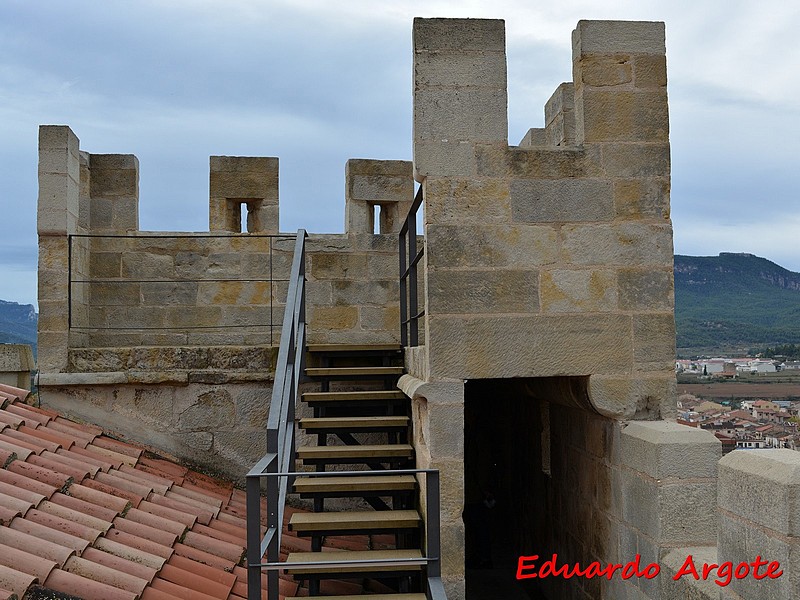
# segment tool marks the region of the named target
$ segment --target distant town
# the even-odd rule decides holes
[[[676,371],[679,383],[678,410],[678,422],[711,431],[722,442],[723,454],[736,449],[786,448],[800,451],[800,399],[794,397],[794,391],[787,391],[785,398],[741,398],[742,394],[762,393],[766,396],[788,385],[795,387],[791,382],[800,377],[800,361],[746,357],[742,358],[710,358],[676,361]],[[729,399],[715,401],[702,397],[704,391],[714,389],[720,394],[725,382],[742,382],[739,393],[734,386],[724,387],[730,395]],[[686,394],[686,390],[695,387],[702,391]],[[749,384],[762,383],[756,387]]]

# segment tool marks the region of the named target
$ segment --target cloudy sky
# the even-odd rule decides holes
[[[176,231],[207,231],[208,157],[213,154],[280,156],[281,229],[340,232],[344,221],[344,162],[349,158],[411,159],[411,30],[413,16],[505,18],[508,42],[510,142],[516,145],[528,128],[543,126],[543,104],[558,84],[571,79],[570,33],[579,19],[662,20],[666,22],[673,167],[672,203],[676,253],[712,256],[721,251],[752,252],[800,272],[800,86],[799,3],[779,0],[671,0],[448,1],[306,0],[149,0],[101,2],[94,0],[1,0],[0,13],[0,299],[31,303],[36,300],[37,125],[70,124],[89,153],[134,153],[140,158],[141,229]]]

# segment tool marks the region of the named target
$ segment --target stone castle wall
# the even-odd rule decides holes
[[[40,129],[39,262],[39,384],[43,401],[66,413],[100,424],[109,430],[232,475],[243,474],[264,452],[264,430],[295,242],[294,235],[278,234],[278,159],[254,157],[210,157],[209,233],[138,231],[139,163],[133,155],[94,155],[81,150],[77,136],[66,126],[45,126]],[[390,343],[399,341],[398,248],[397,232],[414,194],[410,162],[354,159],[346,163],[345,234],[310,234],[306,242],[308,342],[314,343]],[[374,206],[382,207],[375,234]],[[241,232],[245,212],[247,232]]]

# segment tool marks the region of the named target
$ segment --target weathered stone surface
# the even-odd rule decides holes
[[[667,83],[666,62],[666,57],[662,55],[638,55],[634,57],[634,82],[636,87],[641,88],[666,87]]]
[[[676,384],[674,373],[658,373],[651,375],[637,374],[635,378],[628,375],[608,375],[596,372],[589,378],[589,396],[592,404],[599,413],[611,418],[622,419],[653,420],[674,417],[676,400]]]
[[[580,20],[572,34],[573,52],[574,58],[591,53],[612,53],[665,54],[665,27],[663,22],[596,20]]]
[[[612,271],[584,270],[555,270],[541,272],[540,296],[543,313],[594,312],[616,312],[618,295],[616,273]]]
[[[598,178],[603,176],[598,152],[594,149],[562,148],[549,147],[539,148],[505,147],[494,144],[476,144],[475,149],[478,176],[499,177],[529,179]]]
[[[428,296],[428,310],[433,314],[451,313],[474,314],[503,313],[527,313],[538,312],[539,307],[538,294],[538,272],[529,270],[455,271],[436,270],[428,272],[427,284]]]
[[[311,255],[311,265],[310,274],[317,279],[339,279],[358,278],[365,277],[367,272],[367,254],[335,253],[316,253]]]
[[[335,330],[350,329],[356,326],[359,316],[358,311],[358,307],[352,306],[335,306],[331,307],[320,306],[316,307],[311,307],[309,321],[313,330],[315,328],[322,330],[327,329]]]
[[[633,322],[634,367],[638,370],[655,371],[659,370],[670,371],[674,368],[674,363],[676,354],[675,341],[675,321],[674,316],[671,312],[666,314],[656,314],[634,315]]]
[[[506,89],[506,66],[505,53],[501,51],[495,52],[419,52],[415,58],[415,85],[420,86],[453,87],[471,86]]]
[[[559,252],[557,231],[554,227],[522,224],[502,225],[429,225],[427,229],[426,257],[429,268],[450,267],[533,267],[550,264],[557,261]]]
[[[530,128],[528,131],[519,143],[518,146],[522,148],[538,148],[547,145],[547,138],[544,128]]]
[[[414,144],[414,179],[421,183],[428,177],[467,177],[474,176],[476,172],[476,165],[474,145],[468,141],[448,140],[436,141],[420,141]]]
[[[721,508],[754,523],[767,527],[776,534],[800,537],[800,454],[784,449],[731,452],[721,460],[719,466],[719,504]]]
[[[503,20],[487,19],[467,19],[415,18],[413,30],[414,48],[416,52],[427,51],[488,51],[505,52],[505,29]]]
[[[672,310],[674,305],[674,296],[673,277],[671,269],[660,270],[644,269],[621,269],[619,273],[619,305],[622,310],[661,311]]]
[[[670,220],[670,186],[668,178],[660,178],[636,179],[626,179],[614,180],[614,200],[617,218],[632,219],[657,219]]]
[[[604,144],[602,148],[602,164],[606,174],[611,177],[641,178],[654,177],[668,177],[670,172],[670,162],[669,145],[659,143],[657,144]]]
[[[611,221],[614,217],[612,186],[608,180],[598,179],[567,179],[565,180],[515,180],[511,182],[510,191],[513,220],[517,222],[539,223],[554,222]]]
[[[717,464],[721,456],[721,444],[711,432],[667,421],[634,421],[622,430],[621,441],[621,456],[623,464],[634,470],[640,471],[657,480],[669,478],[682,479],[709,478],[714,479],[717,475]]]
[[[394,278],[390,280],[372,280],[366,281],[336,280],[331,283],[333,304],[343,306],[372,305],[385,305],[399,299],[399,284]]]
[[[565,262],[581,265],[597,265],[627,267],[631,265],[638,265],[642,267],[652,266],[671,267],[673,260],[672,231],[670,224],[655,224],[640,222],[624,222],[616,224],[570,224],[562,227],[563,242],[562,255]]]
[[[422,87],[415,90],[414,133],[416,142],[455,142],[468,141],[472,143],[483,141],[489,142],[507,140],[507,95],[505,89],[469,87],[454,88]]]
[[[579,67],[582,74],[582,80],[585,85],[599,87],[616,86],[631,82],[633,72],[632,63],[630,54],[590,54],[581,57]]]
[[[508,224],[511,220],[511,208],[508,182],[492,180],[445,179],[428,179],[425,184],[426,222],[433,224],[452,224],[461,226],[471,224],[477,225],[497,223]]]
[[[386,307],[378,307],[362,306],[360,309],[360,322],[362,329],[380,331],[395,331],[399,330],[400,318],[400,311],[398,305]]]
[[[232,427],[235,422],[235,406],[228,391],[223,388],[206,392],[200,395],[194,403],[179,414],[177,425],[181,431],[209,431],[213,432],[220,428]]]
[[[623,315],[536,315],[512,317],[441,317],[432,312],[428,317],[428,337],[426,342],[430,354],[430,377],[459,379],[517,377],[543,377],[559,375],[586,375],[596,373],[618,373],[631,358],[630,318]]]
[[[669,127],[666,91],[661,89],[634,91],[601,91],[585,88],[576,93],[577,116],[584,143],[621,141],[632,142],[668,142]]]

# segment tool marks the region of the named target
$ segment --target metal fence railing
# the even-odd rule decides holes
[[[280,255],[290,253],[276,248],[277,241],[294,241],[294,235],[266,234],[239,235],[204,233],[182,234],[139,233],[135,234],[71,234],[68,240],[68,329],[81,333],[211,333],[235,330],[247,330],[268,333],[270,346],[274,340],[273,332],[280,326],[283,294],[289,280],[288,268]],[[247,298],[247,307],[215,303],[213,291],[203,298],[203,289],[239,287]],[[234,264],[213,264],[218,256],[252,256],[255,262],[247,268]],[[159,312],[174,310],[179,324],[158,321]],[[222,311],[223,318],[203,320],[204,312],[216,307]],[[100,261],[111,256],[122,256],[121,265],[110,266]],[[193,257],[199,264],[180,264],[180,255]],[[136,256],[153,258],[153,264],[136,263]],[[239,311],[243,314],[226,316],[224,310]],[[172,263],[168,268],[160,263],[164,261]],[[167,303],[158,301],[168,296]]]
[[[287,491],[293,482],[294,476],[277,478],[278,473],[293,473],[295,462],[295,415],[299,392],[299,383],[304,365],[306,327],[305,320],[305,246],[306,230],[299,229],[297,235],[279,349],[267,426],[267,452],[246,476],[248,600],[257,600],[261,599],[261,560],[265,554],[269,563],[278,563],[281,540],[281,528]],[[267,529],[265,536],[261,536],[261,479],[266,477]],[[269,600],[278,600],[278,570],[269,570],[267,574]]]
[[[400,290],[401,345],[405,347],[419,346],[419,319],[424,316],[426,310],[418,308],[418,266],[424,255],[424,243],[417,251],[417,212],[423,202],[423,188],[421,185],[399,232]]]

